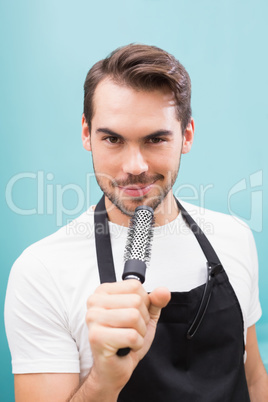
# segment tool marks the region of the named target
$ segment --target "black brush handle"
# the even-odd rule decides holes
[[[117,355],[121,357],[124,356],[128,355],[130,353],[131,349],[128,347],[124,348],[122,348],[117,351]]]
[[[145,280],[146,265],[144,261],[139,260],[135,259],[130,259],[125,262],[124,269],[122,277],[123,280],[130,279],[136,279],[140,281],[143,284]]]
[[[128,260],[125,262],[124,271],[122,277],[123,280],[134,279],[138,280],[142,283],[144,283],[145,277],[146,264],[142,261],[138,260]],[[123,357],[121,356],[125,356],[132,350],[128,347],[124,348],[122,348],[117,351],[117,355]]]

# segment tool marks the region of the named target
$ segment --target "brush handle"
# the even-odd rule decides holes
[[[124,271],[122,277],[123,280],[134,279],[138,280],[142,283],[144,283],[145,278],[146,264],[142,261],[132,259],[134,260],[128,260],[125,262]],[[120,356],[125,356],[129,353],[131,349],[128,347],[124,348],[122,348],[117,351],[117,355]]]
[[[145,279],[146,266],[145,262],[137,259],[130,259],[125,262],[124,269],[122,277],[123,280],[130,279],[136,279],[140,281],[142,283],[144,283]]]
[[[117,355],[121,357],[124,356],[128,355],[131,349],[128,347],[124,348],[122,348],[117,351]]]

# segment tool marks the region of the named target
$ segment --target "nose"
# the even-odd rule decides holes
[[[126,152],[124,156],[123,165],[123,169],[124,173],[135,175],[138,175],[144,172],[148,172],[148,165],[143,156],[140,149],[137,147],[133,147]]]

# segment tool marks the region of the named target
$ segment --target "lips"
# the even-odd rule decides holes
[[[118,186],[119,190],[132,197],[142,197],[146,195],[151,189],[153,186],[153,184],[151,182],[150,184],[144,185],[145,184],[138,186],[140,185],[122,186]]]

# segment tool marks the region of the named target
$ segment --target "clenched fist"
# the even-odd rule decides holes
[[[112,283],[106,283],[99,286],[96,290],[94,294],[89,297],[87,304],[87,311],[86,320],[89,332],[89,341],[91,346],[94,362],[90,375],[100,384],[104,384],[119,393],[131,376],[132,373],[138,363],[148,351],[152,343],[155,333],[157,323],[162,308],[166,306],[170,299],[170,292],[165,288],[158,288],[148,295],[138,280],[127,280],[127,281]],[[118,349],[130,347],[131,349],[130,353],[122,358],[117,355]]]

